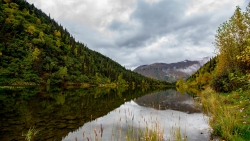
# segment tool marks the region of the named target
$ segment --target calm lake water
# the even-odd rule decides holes
[[[172,89],[166,89],[162,90],[156,89],[142,89],[142,88],[130,90],[123,88],[114,89],[108,88],[97,88],[99,87],[77,89],[43,88],[34,87],[26,88],[19,87],[15,88],[0,88],[0,104],[1,108],[0,113],[0,140],[6,141],[19,140],[25,140],[25,135],[31,127],[39,131],[33,140],[50,141],[69,141],[76,140],[80,141],[89,139],[93,141],[97,138],[103,141],[121,141],[126,140],[125,136],[132,135],[136,138],[144,129],[153,130],[157,127],[161,133],[163,133],[164,140],[174,140],[173,133],[179,130],[183,138],[185,135],[189,141],[205,141],[210,139],[210,129],[208,123],[208,117],[201,112],[201,107],[188,93],[180,94],[176,91]],[[103,129],[102,136],[100,130]]]

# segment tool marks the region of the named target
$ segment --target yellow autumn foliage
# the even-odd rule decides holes
[[[31,25],[31,27],[30,25],[26,31],[30,34],[32,35],[35,31],[35,27]]]
[[[61,35],[60,31],[54,30],[54,34],[59,37],[61,37]]]
[[[36,47],[32,53],[32,56],[33,60],[37,60],[38,59],[38,55],[41,53],[39,49],[37,48]]]
[[[249,30],[250,32],[250,4],[247,8],[246,12],[243,13],[239,7],[237,7],[234,14],[229,20],[229,21],[225,22],[218,28],[216,36],[215,44],[217,51],[218,58],[217,71],[218,74],[222,74],[224,72],[228,72],[233,68],[234,68],[242,70],[246,70],[247,66],[246,65],[250,66],[250,55],[249,51],[250,41],[246,40],[248,39],[250,35]]]

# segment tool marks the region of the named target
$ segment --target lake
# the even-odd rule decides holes
[[[100,87],[63,89],[59,88],[23,87],[8,87],[0,89],[0,104],[1,108],[0,115],[1,116],[0,123],[0,140],[8,141],[17,140],[25,140],[25,136],[29,130],[38,131],[36,136],[32,140],[51,141],[91,140],[114,141],[127,140],[131,137],[137,140],[147,131],[152,131],[156,130],[163,138],[163,140],[174,140],[178,132],[181,137],[191,141],[205,141],[210,139],[210,128],[208,124],[208,117],[202,113],[201,106],[193,97],[186,93],[182,94],[173,89],[145,88],[128,89],[124,88],[106,88]]]

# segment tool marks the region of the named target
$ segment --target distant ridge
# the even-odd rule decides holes
[[[208,62],[210,58],[209,57],[205,57],[200,60],[191,61],[189,60],[185,60],[180,62],[174,63],[168,63],[170,64],[162,63],[155,63],[148,65],[142,65],[133,70],[136,72],[143,75],[148,77],[153,78],[160,80],[165,80],[171,82],[173,82],[181,78],[182,78],[186,79],[194,73],[202,66],[207,62]]]

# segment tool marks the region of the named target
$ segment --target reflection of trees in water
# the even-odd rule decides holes
[[[24,140],[21,133],[26,133],[30,127],[34,127],[40,130],[39,134],[35,140],[60,140],[70,132],[75,130],[82,126],[85,123],[105,115],[125,102],[149,93],[155,91],[151,89],[137,89],[131,90],[124,88],[115,88],[117,89],[94,87],[90,88],[72,89],[62,90],[58,88],[49,89],[34,87],[29,88],[11,89],[0,89],[1,96],[0,99],[0,104],[1,108],[0,115],[1,116],[0,123],[1,128],[0,131],[0,140]]]

